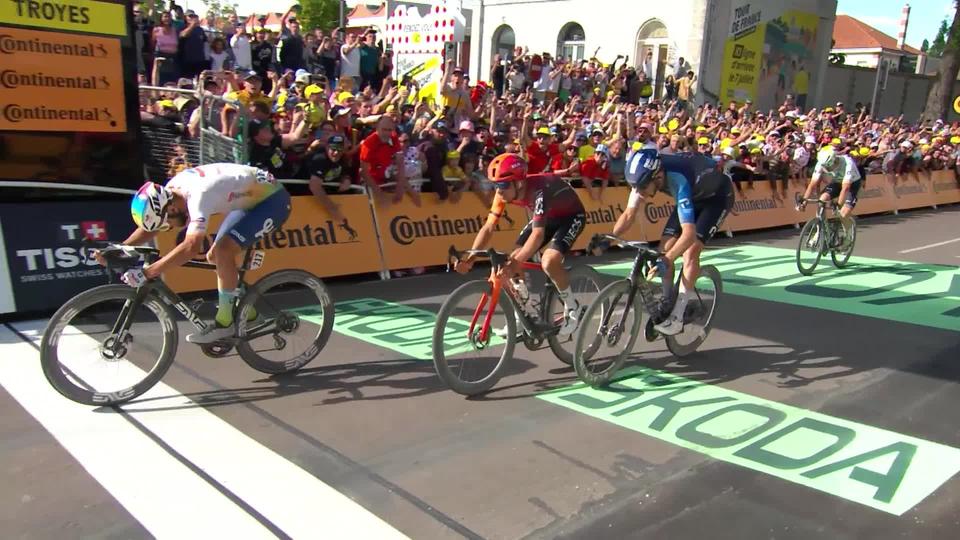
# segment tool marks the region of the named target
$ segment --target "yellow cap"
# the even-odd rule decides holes
[[[697,126],[695,129],[696,132],[704,132],[708,129],[704,126]]]
[[[309,98],[315,94],[319,94],[323,92],[322,88],[319,85],[311,84],[304,89],[304,97]]]
[[[673,118],[668,121],[668,128],[670,131],[674,131],[678,128],[680,124],[678,119],[677,118]]]
[[[761,148],[757,147],[755,147],[750,150],[751,155],[752,154],[761,154],[762,152]]]
[[[343,104],[346,100],[350,99],[354,99],[354,97],[352,93],[348,92],[342,92],[337,95],[336,101],[341,104]]]
[[[956,145],[956,144],[960,144],[960,136],[952,136],[950,139],[950,143]]]
[[[869,155],[871,151],[870,148],[866,147],[861,147],[859,150],[859,154],[864,157]]]
[[[710,142],[710,140],[706,137],[699,137],[701,138],[697,139],[697,144],[702,145],[711,143]]]
[[[168,108],[174,108],[175,110],[176,106],[175,104],[172,100],[166,99],[162,100],[160,100],[156,102],[157,105],[161,107]]]
[[[732,139],[728,138],[724,138],[720,143],[720,148],[725,148],[731,146],[732,142],[733,142]]]
[[[552,133],[548,127],[542,127],[537,130],[536,134],[552,135]]]
[[[833,138],[830,142],[831,145],[836,146],[840,146],[842,143],[840,139],[838,138]]]
[[[921,146],[921,150],[924,152],[927,152],[931,147],[931,145],[927,144]]]
[[[730,130],[731,135],[732,134],[740,134],[741,132],[741,130],[739,128],[735,127]]]
[[[662,134],[664,134],[668,133],[668,131],[666,127],[661,125],[661,126],[658,127],[658,132]]]
[[[447,152],[447,159],[459,159],[460,157],[460,152],[455,150],[454,150]]]

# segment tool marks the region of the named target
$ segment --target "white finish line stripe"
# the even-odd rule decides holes
[[[267,519],[272,524],[292,538],[346,538],[379,539],[408,538],[375,515],[304,470],[201,407],[162,382],[141,397],[144,401],[139,404],[135,401],[123,407],[124,412],[178,453]],[[55,394],[43,378],[38,363],[31,363],[45,386],[46,394]],[[81,407],[55,395],[62,402],[91,415],[89,408]],[[161,511],[167,520],[180,520],[176,515],[161,507]],[[99,448],[109,447],[109,441],[98,441]],[[117,415],[99,414],[94,416],[111,416],[121,420]],[[197,537],[195,529],[190,536]]]
[[[33,346],[24,342],[7,328],[0,326],[0,385],[64,447],[141,525],[157,538],[181,538],[200,537],[275,538],[266,528],[164,450],[119,414],[94,412],[93,408],[73,403],[55,392],[43,376],[39,363],[39,353]]]
[[[905,250],[899,252],[900,254],[904,254],[919,251],[941,246],[957,242],[960,242],[960,238],[957,238],[949,240],[940,242],[918,247]]]

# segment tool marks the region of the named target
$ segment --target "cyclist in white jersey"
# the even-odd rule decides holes
[[[187,227],[184,240],[158,261],[144,268],[128,270],[122,277],[123,282],[133,287],[139,287],[148,280],[158,278],[164,271],[184,264],[202,251],[209,221],[214,214],[225,214],[224,219],[206,256],[207,260],[216,265],[218,282],[218,309],[214,324],[205,331],[187,336],[187,342],[203,344],[233,336],[233,311],[239,278],[238,265],[240,253],[262,236],[280,227],[288,218],[290,211],[290,195],[267,171],[244,165],[222,163],[205,165],[185,170],[169,180],[165,186],[150,182],[144,183],[131,202],[132,217],[138,228],[123,243],[127,245],[140,245],[153,239],[161,231],[173,226]]]
[[[857,195],[863,184],[862,178],[853,159],[847,155],[838,155],[833,146],[827,146],[818,153],[812,176],[803,198],[808,199],[818,187],[822,180],[828,181],[819,198],[825,201],[833,199],[837,199],[842,205],[840,212],[844,231],[849,230],[852,225],[852,221],[849,217],[857,203]],[[806,200],[801,200],[797,209],[801,211],[806,207]]]

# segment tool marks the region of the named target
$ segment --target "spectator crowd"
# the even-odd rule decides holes
[[[862,175],[883,172],[898,176],[922,170],[956,169],[960,155],[960,125],[938,122],[910,123],[901,118],[873,118],[869,105],[840,103],[820,109],[802,107],[791,94],[775,108],[761,111],[749,101],[715,105],[698,98],[698,80],[683,58],[656,71],[649,54],[635,65],[621,55],[608,64],[598,59],[577,60],[517,49],[508,57],[494,56],[485,81],[472,84],[466,72],[449,60],[444,64],[439,100],[425,94],[413,78],[394,79],[392,53],[375,30],[303,29],[294,10],[283,15],[279,33],[259,26],[249,34],[245,23],[232,14],[220,20],[209,14],[204,18],[171,2],[168,10],[151,14],[144,5],[134,5],[141,84],[171,88],[141,93],[143,124],[174,131],[181,142],[197,138],[200,122],[228,138],[245,141],[249,163],[268,169],[279,178],[302,180],[300,189],[315,195],[337,217],[340,211],[328,195],[365,187],[384,205],[408,196],[419,205],[419,192],[428,190],[453,203],[469,192],[489,202],[494,187],[485,179],[486,164],[499,153],[514,152],[524,155],[531,173],[555,172],[599,198],[603,190],[622,183],[628,154],[642,148],[658,148],[663,153],[697,152],[712,155],[733,178],[741,195],[758,181],[770,181],[779,197],[786,194],[788,181],[809,179],[819,149],[829,145],[854,159]],[[183,143],[162,169],[170,176],[197,161]],[[217,97],[216,106],[198,106],[203,97]]]

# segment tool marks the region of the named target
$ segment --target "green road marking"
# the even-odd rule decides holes
[[[725,292],[742,296],[943,329],[960,331],[960,267],[920,264],[869,258],[853,257],[846,269],[835,269],[827,255],[814,275],[807,277],[799,274],[795,262],[795,250],[749,245],[709,251],[703,254],[701,263],[715,265],[721,272]],[[596,267],[603,272],[626,276],[632,263]]]
[[[362,298],[337,303],[333,329],[340,333],[377,346],[383,347],[416,359],[425,360],[433,360],[432,343],[434,329],[436,325],[436,314],[429,311],[401,304],[373,298]],[[470,322],[452,318],[448,323],[445,335],[445,355],[450,356],[473,349],[466,337]],[[494,335],[491,340],[491,346],[504,343]]]
[[[656,370],[638,367],[624,370],[622,379],[601,391],[581,384],[541,394],[538,398],[702,454],[812,488],[899,516],[923,500],[960,470],[960,449],[747,395],[717,386],[708,385]]]

